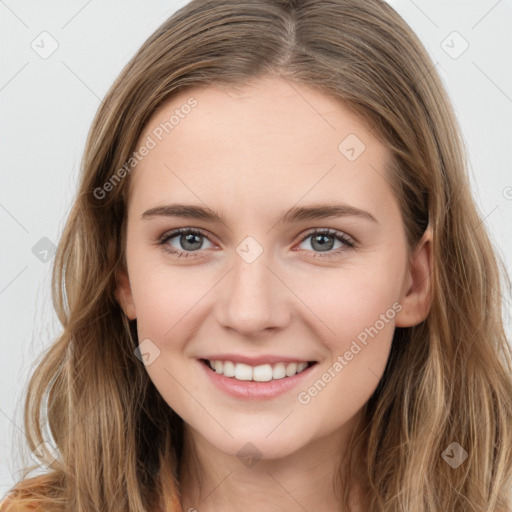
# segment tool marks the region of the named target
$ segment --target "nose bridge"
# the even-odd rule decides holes
[[[226,277],[223,298],[219,306],[219,322],[226,326],[247,334],[273,327],[282,327],[288,318],[287,303],[284,286],[271,269],[274,265],[273,258],[273,251],[269,248],[264,248],[253,236],[247,236],[236,248],[232,263],[232,269]]]

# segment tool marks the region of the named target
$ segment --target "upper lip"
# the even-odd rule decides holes
[[[234,363],[243,363],[252,366],[256,366],[266,364],[272,364],[281,362],[285,363],[298,362],[314,362],[316,361],[301,358],[276,355],[271,355],[249,356],[233,354],[217,354],[215,355],[208,355],[201,358],[213,361],[231,361]]]

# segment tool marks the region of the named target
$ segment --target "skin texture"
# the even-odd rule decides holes
[[[139,340],[149,339],[161,352],[146,370],[164,399],[184,419],[186,440],[182,464],[183,509],[201,512],[339,510],[332,486],[333,473],[363,407],[376,388],[386,366],[395,325],[404,327],[418,324],[428,315],[431,235],[428,229],[416,250],[408,253],[400,209],[388,183],[384,167],[391,155],[349,109],[318,91],[279,78],[268,77],[236,89],[214,86],[183,91],[166,103],[153,115],[140,138],[141,143],[192,96],[198,103],[140,162],[130,178],[126,250],[127,272],[119,270],[116,297],[130,319],[136,318]],[[256,401],[231,397],[213,387],[197,359],[207,354],[225,352],[249,355],[276,354],[318,361],[303,385],[271,400]],[[278,217],[290,207],[342,202],[371,213],[377,222],[354,215],[276,225]],[[308,389],[350,349],[352,342],[368,327],[384,325],[357,353],[308,404],[298,402],[297,394]],[[159,216],[140,218],[148,209],[177,202],[212,208],[226,219],[227,227],[204,220]],[[207,235],[196,240],[194,252],[179,235],[159,246],[158,238],[176,228],[199,228]],[[328,236],[323,245],[315,243],[315,236],[302,239],[316,228],[338,231],[356,242],[353,249]],[[366,147],[353,162],[338,147],[349,134],[355,134]],[[250,264],[235,249],[250,235],[264,251]],[[248,441],[258,448],[261,458],[252,468],[244,465],[236,454]],[[189,253],[189,257],[170,254],[165,247]],[[387,312],[393,319],[375,324]],[[200,475],[198,486],[191,475]]]

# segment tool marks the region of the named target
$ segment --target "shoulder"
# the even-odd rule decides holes
[[[18,505],[12,506],[12,501],[13,503],[12,497],[10,500],[8,496],[0,500],[0,512],[37,512],[37,506],[33,504]],[[11,507],[7,508],[10,503]]]

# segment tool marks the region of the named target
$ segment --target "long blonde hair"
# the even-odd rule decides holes
[[[114,296],[116,267],[124,265],[124,234],[128,175],[105,194],[95,194],[129,159],[150,116],[168,99],[184,89],[213,83],[229,87],[271,74],[315,88],[338,99],[360,116],[393,155],[390,177],[402,212],[409,248],[414,248],[428,224],[433,231],[432,304],[427,320],[412,328],[397,328],[385,373],[366,406],[365,420],[351,440],[364,447],[362,461],[352,473],[333,475],[333,486],[346,510],[354,478],[363,486],[368,511],[407,512],[509,511],[512,465],[512,355],[502,323],[502,283],[510,287],[504,267],[497,259],[471,195],[467,172],[467,156],[450,102],[431,59],[413,31],[389,5],[380,0],[256,0],[194,0],[163,22],[125,67],[100,106],[89,133],[82,162],[80,186],[55,256],[52,291],[54,305],[64,332],[44,354],[29,381],[24,411],[25,430],[29,447],[51,457],[42,444],[50,440],[43,434],[46,417],[58,455],[43,475],[27,478],[36,465],[26,467],[4,510],[8,512],[33,502],[46,511],[180,511],[179,462],[183,439],[183,420],[164,402],[134,351],[138,344],[135,322],[128,322]],[[467,452],[467,459],[455,468],[443,456],[454,442]]]

